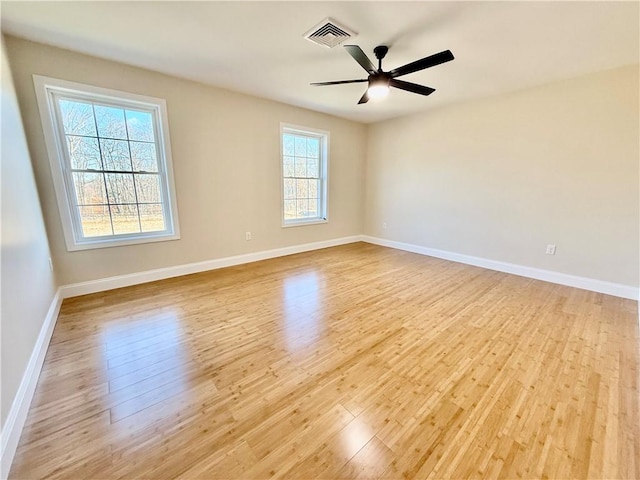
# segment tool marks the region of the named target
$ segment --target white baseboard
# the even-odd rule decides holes
[[[5,480],[8,476],[9,472],[36,388],[38,380],[49,344],[58,316],[62,301],[61,289],[59,287],[50,305],[33,349],[21,382],[2,430],[1,439],[1,478]]]
[[[66,298],[93,293],[180,276],[248,263],[335,246],[361,241],[361,235],[352,236],[292,246],[222,258],[140,272],[62,286],[62,298]]]
[[[640,300],[640,290],[636,287],[551,271],[478,257],[365,235],[356,235],[341,238],[298,245],[181,265],[151,270],[62,286],[61,291],[62,298],[66,298],[93,293],[185,275],[299,253],[361,241],[452,261],[531,278],[635,300]]]
[[[546,270],[477,257],[441,250],[369,236],[362,234],[361,239],[365,242],[452,261],[517,275],[525,277],[578,288],[634,300],[640,300],[640,290],[636,287],[577,276]]]

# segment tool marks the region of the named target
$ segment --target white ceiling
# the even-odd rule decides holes
[[[2,29],[9,34],[198,81],[368,123],[425,110],[448,103],[507,92],[562,79],[639,62],[639,2],[629,2],[369,2],[162,2],[1,2]],[[367,84],[312,87],[309,82],[366,78],[366,72],[339,46],[329,50],[305,40],[302,35],[326,17],[331,17],[359,34],[346,43],[359,44],[375,63],[372,49],[382,43],[391,47],[382,67],[387,70],[449,48],[456,60],[401,78],[408,81],[425,84],[437,90],[432,96],[424,97],[394,89],[385,100],[356,105]]]

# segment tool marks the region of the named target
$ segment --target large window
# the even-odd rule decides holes
[[[313,223],[322,223],[327,221],[327,182],[329,133],[327,132],[282,124],[281,133],[283,208],[283,226],[292,226]]]
[[[179,238],[175,197],[172,176],[168,126],[164,100],[125,93],[34,75],[34,80],[67,247],[72,250],[174,239]]]

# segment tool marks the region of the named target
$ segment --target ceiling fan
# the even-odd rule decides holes
[[[348,52],[369,74],[368,78],[363,79],[310,83],[314,86],[320,86],[353,83],[368,82],[368,88],[357,104],[363,104],[374,98],[380,98],[387,95],[390,87],[398,88],[410,92],[422,95],[430,95],[435,89],[409,82],[398,80],[397,77],[409,74],[453,60],[454,56],[449,49],[399,67],[388,72],[382,71],[382,61],[388,51],[388,46],[381,45],[374,48],[374,53],[379,62],[377,70],[374,65],[358,45],[344,45]]]

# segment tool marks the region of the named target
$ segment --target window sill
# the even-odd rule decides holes
[[[287,222],[282,224],[282,228],[296,227],[303,226],[320,224],[324,224],[328,223],[328,219],[312,219],[310,220],[299,220]]]
[[[179,240],[181,235],[177,234],[164,234],[162,235],[153,235],[141,237],[142,236],[117,239],[87,240],[87,241],[70,244],[67,244],[67,251],[76,251],[94,249],[107,248],[157,242]]]

